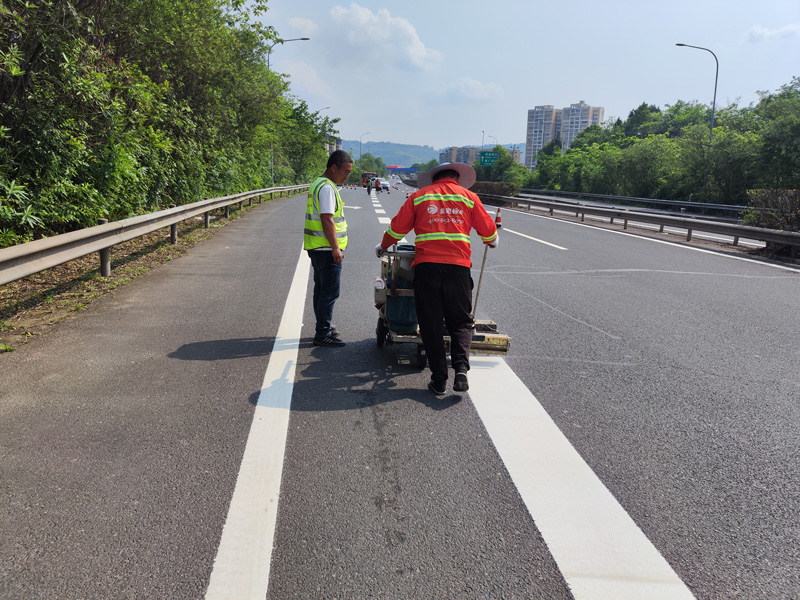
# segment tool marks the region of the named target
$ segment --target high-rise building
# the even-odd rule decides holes
[[[599,124],[603,121],[604,107],[591,107],[582,100],[563,109],[556,109],[551,105],[537,106],[528,112],[526,139],[525,166],[530,169],[535,168],[537,155],[543,147],[556,138],[560,138],[562,151],[567,150],[579,132],[591,125]]]

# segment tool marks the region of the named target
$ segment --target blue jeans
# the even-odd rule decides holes
[[[314,271],[314,281],[313,306],[316,319],[315,338],[322,338],[330,334],[331,322],[335,301],[339,296],[341,272],[341,265],[333,262],[331,251],[308,251]]]

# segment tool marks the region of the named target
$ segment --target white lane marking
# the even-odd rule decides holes
[[[563,247],[538,239],[503,227],[502,231],[503,231],[517,235],[537,242],[543,244],[562,250],[566,250],[568,249]]]
[[[378,219],[379,223],[384,224],[389,224],[391,223],[391,219],[387,217],[378,217]]]
[[[471,360],[469,395],[525,504],[576,600],[642,600],[673,600],[692,599],[693,595],[670,566],[569,442],[536,399],[502,358],[479,357]]]
[[[651,238],[624,231],[617,231],[588,224],[571,222],[544,215],[540,215],[519,211],[512,211],[518,214],[525,215],[536,218],[546,219],[565,224],[590,228],[594,230],[608,233],[628,236],[639,240],[663,244],[692,251],[714,255],[718,257],[727,258],[756,264],[796,273],[800,273],[800,269],[797,269],[778,264],[766,262],[729,254],[723,252],[688,246],[679,242],[675,242]]]
[[[205,598],[209,600],[264,600],[267,592],[282,472],[303,315],[310,263],[307,252],[302,251],[299,258],[261,389],[232,498]]]
[[[380,208],[376,208],[374,209],[377,215],[378,214],[386,214],[386,212],[384,209]]]

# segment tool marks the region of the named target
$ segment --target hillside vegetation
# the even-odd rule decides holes
[[[266,57],[271,45],[281,42],[277,32],[250,19],[266,12],[266,0],[36,0],[2,0],[0,12],[0,247],[96,224],[99,218],[118,219],[243,190],[309,181],[325,169],[325,139],[336,134],[336,119],[324,118],[290,95],[286,76],[268,71]]]

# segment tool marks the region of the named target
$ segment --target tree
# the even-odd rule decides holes
[[[661,112],[659,108],[653,105],[643,103],[638,107],[631,111],[624,125],[624,132],[627,137],[639,137],[644,138],[651,134],[655,133],[661,120]]]
[[[288,96],[288,78],[270,71],[264,60],[278,33],[250,19],[266,10],[267,0],[3,0],[0,13],[0,190],[7,190],[0,209],[0,245],[96,224],[98,217],[118,219],[209,196],[303,180],[323,171],[326,158],[322,142],[336,135],[336,119],[321,118],[302,102]]]
[[[760,136],[762,141],[760,157],[760,165],[764,185],[768,187],[788,189],[800,189],[800,77],[794,77],[791,83],[783,86],[774,94],[759,93],[761,97],[755,109],[760,127]]]
[[[515,161],[512,156],[506,149],[499,145],[491,149],[499,154],[498,160],[491,166],[480,166],[479,162],[474,165],[478,181],[489,182],[509,182],[521,185],[525,180],[528,174],[527,169]]]

